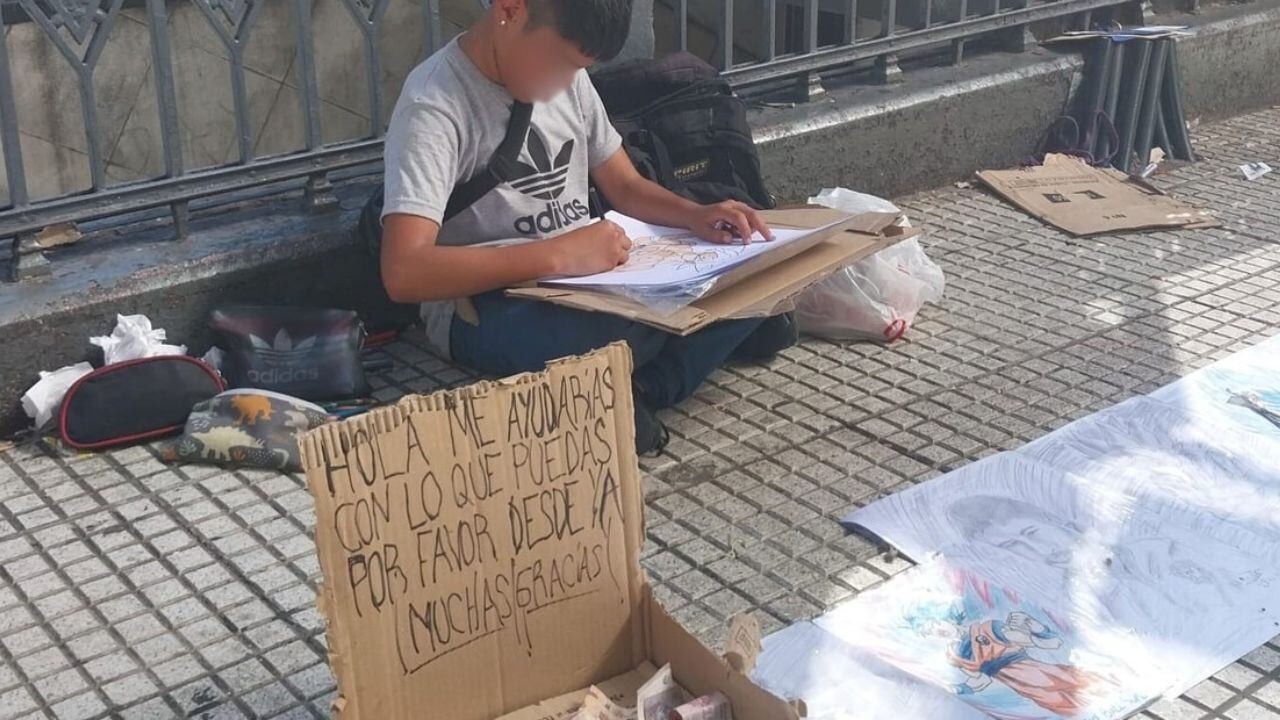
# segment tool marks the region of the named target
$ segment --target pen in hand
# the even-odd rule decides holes
[[[714,226],[716,230],[730,233],[733,237],[742,241],[742,244],[749,244],[751,239],[750,236],[744,238],[735,225],[723,220],[719,220]]]

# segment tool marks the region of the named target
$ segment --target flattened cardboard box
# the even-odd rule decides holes
[[[787,303],[808,286],[863,257],[914,235],[916,231],[895,226],[898,215],[883,213],[851,214],[831,209],[814,207],[761,212],[769,226],[804,229],[830,226],[826,230],[750,260],[719,277],[706,295],[671,314],[660,314],[633,300],[592,290],[555,287],[530,287],[507,290],[509,296],[540,300],[577,309],[611,313],[679,335],[687,335],[722,319],[767,316],[790,309]]]
[[[719,690],[732,699],[736,720],[794,720],[794,710],[737,673],[673,621],[654,600],[638,560],[643,537],[643,498],[635,452],[629,350],[621,343],[582,357],[557,361],[544,371],[427,396],[410,396],[393,406],[314,430],[299,439],[308,483],[315,499],[317,547],[324,580],[317,602],[327,621],[330,662],[340,687],[334,714],[346,720],[438,719],[486,720],[514,712],[519,720],[565,717],[587,686],[615,678],[614,691],[636,679],[635,667],[671,663],[677,679],[695,694]]]
[[[1160,228],[1212,228],[1218,224],[1208,214],[1166,194],[1142,180],[1112,169],[1091,167],[1077,158],[1050,153],[1042,165],[1008,170],[977,172],[978,179],[1008,201],[1034,217],[1077,236],[1084,236],[1123,231]]]

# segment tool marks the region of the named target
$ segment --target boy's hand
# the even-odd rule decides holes
[[[626,262],[628,258],[631,242],[620,226],[606,220],[600,220],[590,225],[546,241],[550,246],[554,276],[583,276],[608,271]]]
[[[757,231],[768,240],[773,240],[773,235],[755,209],[739,201],[725,201],[716,204],[701,206],[694,210],[687,227],[704,240],[722,244],[727,244],[736,241],[746,245]]]

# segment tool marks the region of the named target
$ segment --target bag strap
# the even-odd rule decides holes
[[[718,76],[697,81],[658,98],[639,108],[618,116],[615,120],[632,120],[640,118],[665,104],[681,98],[687,95],[694,95],[713,89],[720,93],[733,97],[733,93],[723,77]]]
[[[533,106],[529,103],[517,102],[513,104],[505,136],[486,166],[465,182],[455,187],[447,203],[443,220],[447,220],[471,206],[503,182],[515,179],[519,176],[516,166],[528,134]]]
[[[487,165],[473,177],[455,188],[447,202],[442,223],[471,206],[503,181],[515,179],[519,175],[513,171],[529,131],[532,109],[532,104],[516,102],[512,107],[512,111],[504,137]],[[358,235],[364,239],[369,254],[376,258],[380,253],[382,225],[381,216],[384,205],[384,183],[379,183],[374,189],[362,210],[357,227]]]

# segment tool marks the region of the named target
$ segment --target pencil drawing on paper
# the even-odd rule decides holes
[[[692,272],[698,274],[709,272],[731,262],[741,255],[745,245],[712,245],[690,234],[660,236],[644,236],[632,238],[632,247],[627,263],[613,271],[621,273],[667,270],[673,272]]]

